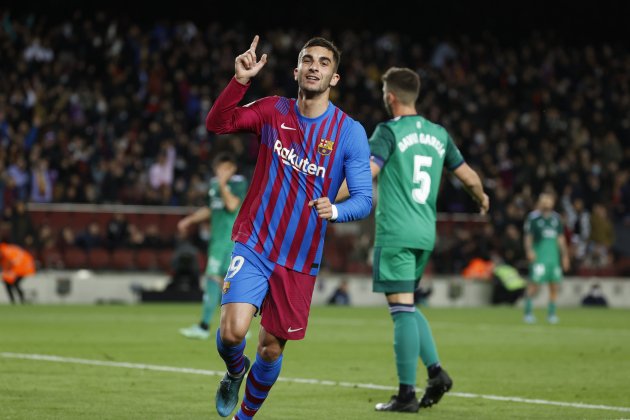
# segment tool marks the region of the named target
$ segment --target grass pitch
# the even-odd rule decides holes
[[[177,330],[195,323],[200,313],[200,305],[149,305],[127,306],[0,306],[0,419],[198,419],[219,418],[214,408],[214,395],[220,377],[183,369],[223,371],[224,367],[215,350],[214,340],[200,341],[184,339]],[[609,419],[630,418],[630,311],[605,309],[560,309],[561,324],[552,326],[546,324],[522,325],[520,309],[503,307],[471,309],[422,309],[431,323],[443,365],[454,379],[454,389],[437,405],[416,415],[432,419],[474,418],[479,419]],[[306,340],[287,344],[281,378],[316,381],[277,382],[256,419],[378,419],[413,418],[413,414],[374,413],[374,404],[388,400],[397,385],[392,344],[392,324],[386,308],[313,307]],[[64,359],[67,363],[9,357],[8,353],[24,355],[40,354],[108,363],[100,366]],[[131,364],[159,365],[182,369],[170,371],[147,370]],[[418,367],[418,386],[423,388],[426,378],[425,369]],[[249,340],[246,354],[254,358],[255,338]],[[586,408],[579,404],[611,406],[618,410]],[[392,390],[370,389],[364,384],[391,386]],[[482,396],[520,398],[524,401],[487,399]],[[258,330],[258,319],[253,321],[253,338]],[[342,386],[326,381],[351,382]],[[537,317],[544,321],[544,312],[538,312]]]

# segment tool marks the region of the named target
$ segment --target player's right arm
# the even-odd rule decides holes
[[[249,49],[235,58],[235,75],[228,85],[221,93],[214,103],[206,118],[206,128],[210,131],[219,134],[224,134],[245,131],[259,133],[262,124],[261,119],[255,106],[238,107],[237,105],[243,98],[250,84],[250,80],[258,74],[267,61],[266,53],[257,62],[256,50],[259,38],[256,34]]]
[[[182,235],[186,235],[189,227],[204,221],[209,221],[211,214],[211,209],[208,207],[202,207],[197,210],[191,214],[185,217],[179,221],[177,226],[178,230]]]

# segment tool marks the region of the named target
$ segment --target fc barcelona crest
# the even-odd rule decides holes
[[[324,156],[326,156],[330,155],[333,149],[334,143],[334,141],[321,138],[318,147],[318,153]]]

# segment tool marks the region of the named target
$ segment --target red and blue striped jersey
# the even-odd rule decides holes
[[[275,96],[262,98],[245,106],[237,106],[244,96],[249,85],[243,85],[233,79],[216,100],[206,119],[207,129],[218,134],[241,132],[256,133],[260,143],[257,161],[251,184],[233,227],[232,239],[247,246],[268,259],[287,268],[315,276],[319,270],[327,221],[318,217],[316,210],[308,206],[309,201],[326,195],[333,203],[342,182],[346,179],[351,195],[349,199],[337,205],[338,215],[336,222],[356,220],[368,216],[372,205],[372,184],[369,160],[370,154],[366,133],[361,125],[331,103],[323,114],[315,119],[300,115],[295,99]]]

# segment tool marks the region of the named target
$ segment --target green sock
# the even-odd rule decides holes
[[[551,300],[548,305],[548,316],[552,316],[556,315],[556,306],[555,302],[551,302]]]
[[[415,321],[413,312],[397,312],[392,315],[394,322],[394,349],[395,353],[397,370],[400,384],[415,386],[416,382],[419,348],[419,342],[418,329]]]
[[[525,300],[525,305],[524,307],[525,315],[531,315],[532,313],[532,300],[530,297],[526,297]]]
[[[214,314],[216,307],[220,304],[222,291],[217,282],[211,279],[207,278],[205,291],[203,297],[203,304],[202,317],[201,322],[207,325],[209,325],[212,318]]]
[[[419,336],[419,354],[426,368],[440,362],[439,361],[437,350],[430,326],[424,315],[416,308],[414,315]]]

